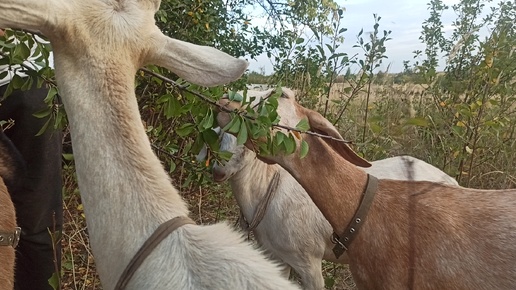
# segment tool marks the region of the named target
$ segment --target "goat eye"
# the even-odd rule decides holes
[[[280,96],[280,98],[282,98],[289,99],[288,95],[287,95],[284,93],[283,92]]]

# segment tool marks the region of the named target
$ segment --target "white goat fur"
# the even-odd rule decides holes
[[[378,188],[365,222],[347,252],[353,277],[359,289],[516,289],[516,205],[516,189],[498,190],[479,190],[422,181],[401,181],[384,179],[379,181]],[[261,156],[269,162],[276,162],[289,171],[307,192],[337,233],[342,233],[357,207],[367,181],[367,174],[356,165],[366,167],[370,164],[358,156],[344,143],[302,134],[302,139],[309,143],[310,151],[305,158],[299,159],[299,151],[291,155]],[[284,96],[279,99],[278,113],[281,118],[281,124],[292,127],[306,117],[312,130],[337,138],[342,138],[332,124],[318,113],[298,105],[291,90],[284,90]],[[219,125],[223,127],[229,123],[229,114],[221,113],[218,117]]]
[[[152,63],[164,66],[188,81],[207,86],[225,83],[238,78],[247,67],[247,62],[236,59],[216,49],[190,44],[167,37],[157,28],[153,17],[160,4],[160,0],[2,0],[0,4],[0,27],[39,31],[50,39],[54,51],[56,78],[69,120],[79,187],[85,211],[91,245],[103,289],[113,289],[126,265],[143,243],[161,223],[178,216],[188,216],[187,206],[170,181],[169,177],[152,150],[141,121],[134,91],[134,79],[137,69],[143,65]],[[126,289],[298,289],[293,284],[282,277],[278,266],[264,258],[262,254],[244,241],[242,235],[232,230],[225,223],[208,226],[186,225],[176,230],[157,246],[136,272]]]
[[[247,221],[251,222],[260,202],[266,196],[268,187],[276,171],[280,174],[279,183],[275,195],[267,209],[261,222],[253,232],[259,244],[276,260],[291,266],[300,276],[304,289],[315,289],[319,290],[324,288],[324,281],[321,271],[321,259],[341,263],[348,263],[347,254],[337,260],[332,251],[334,245],[329,238],[333,231],[330,225],[302,187],[287,171],[277,164],[269,165],[256,158],[256,154],[242,145],[237,145],[236,137],[226,133],[222,133],[220,150],[233,153],[232,157],[223,165],[213,164],[213,180],[220,182],[228,180],[235,198]],[[372,167],[366,168],[367,172],[380,178],[402,180],[425,180],[457,185],[456,180],[437,168],[419,159],[409,156],[398,156],[372,162]]]

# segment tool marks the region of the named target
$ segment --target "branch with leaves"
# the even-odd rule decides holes
[[[170,84],[180,90],[189,92],[202,100],[207,103],[215,107],[220,111],[234,114],[253,121],[257,121],[259,119],[246,110],[230,109],[222,105],[218,102],[200,93],[193,90],[189,89],[189,85],[181,84],[158,73],[152,71],[146,68],[141,68],[140,70]],[[293,127],[277,124],[279,123],[272,123],[270,127],[284,129],[290,132],[297,132],[296,137],[297,135],[303,133],[311,135],[322,138],[330,139],[336,141],[350,144],[354,143],[352,141],[348,141],[343,139],[339,139],[331,136],[320,134],[309,130],[309,125],[306,120],[302,120],[295,128]],[[250,108],[255,109],[271,98],[272,95],[261,100]],[[238,131],[231,130],[233,131],[230,133],[238,133]]]

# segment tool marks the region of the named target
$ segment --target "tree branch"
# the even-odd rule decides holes
[[[173,80],[162,75],[154,72],[146,68],[141,68],[140,70],[170,84],[179,89],[190,93],[213,106],[217,107],[221,111],[228,113],[234,113],[239,115],[250,120],[256,121],[255,117],[247,115],[247,112],[243,111],[239,111],[235,109],[229,109],[221,105],[217,102],[205,96],[198,92],[191,90],[188,85],[182,85]],[[346,143],[350,144],[354,143],[352,141],[348,141],[343,139],[339,139],[331,136],[325,135],[310,131],[304,131],[291,127],[278,124],[271,124],[272,127],[284,129],[290,131],[301,133],[305,133],[314,136],[318,137]],[[264,99],[260,101],[265,101]]]

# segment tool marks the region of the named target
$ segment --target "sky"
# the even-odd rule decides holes
[[[344,16],[342,26],[349,30],[344,34],[345,40],[343,45],[342,43],[343,51],[353,55],[361,50],[353,50],[352,47],[356,42],[356,36],[361,29],[364,28],[364,33],[371,31],[374,24],[373,12],[377,14],[381,17],[379,31],[387,30],[391,30],[390,40],[386,42],[386,54],[389,58],[384,61],[383,70],[390,64],[389,72],[401,72],[403,69],[403,60],[413,60],[413,51],[418,49],[422,51],[425,47],[418,38],[421,34],[423,21],[429,17],[428,4],[429,0],[336,0],[337,3],[345,8]],[[250,60],[250,65],[249,67],[251,71],[259,71],[263,67],[267,74],[272,73],[272,63],[265,55],[261,55],[255,60]],[[442,18],[445,32],[454,29],[451,25],[452,21],[456,19],[456,14],[452,11],[447,11]],[[458,3],[460,0],[443,0],[444,4],[451,5]]]

